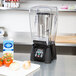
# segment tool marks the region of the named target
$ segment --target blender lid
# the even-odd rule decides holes
[[[31,8],[30,7],[29,13],[30,11],[37,12],[39,15],[39,13],[42,14],[40,13],[45,14],[50,14],[48,13],[52,14],[56,14],[57,7],[49,6],[51,7],[47,6],[35,6]]]

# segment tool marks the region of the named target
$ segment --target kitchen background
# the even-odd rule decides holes
[[[75,10],[76,8],[76,1],[68,1],[70,2],[66,1],[39,1],[41,2],[37,1],[31,1],[27,2],[27,0],[25,3],[21,3],[20,6],[20,8],[23,8],[28,9],[32,7],[33,6],[43,5],[46,6],[58,6],[58,8],[61,8],[63,6],[69,6],[70,7],[70,11],[69,11],[65,12],[60,10],[58,14],[58,25],[57,34],[62,34],[63,33],[67,34],[71,33],[75,34],[76,32],[75,27],[76,29],[75,23],[76,25],[76,12],[75,11],[71,11],[75,6]],[[29,13],[25,11],[0,11],[0,26],[2,26],[9,30],[9,31],[18,32],[30,32],[29,19]]]
[[[5,10],[1,9],[0,10],[0,27],[4,27],[5,28],[7,32],[8,38],[13,38],[15,42],[15,52],[30,52],[31,47],[30,43],[31,45],[32,43],[30,32],[29,16],[29,15],[28,11],[14,10],[10,9],[10,10],[3,9]],[[32,7],[35,6],[41,5],[44,6],[57,6],[59,11],[58,16],[58,24],[57,33],[58,37],[60,35],[76,35],[76,1],[24,1],[22,0],[20,4],[19,10],[20,8],[23,9],[27,9],[27,10]],[[60,54],[74,54],[72,55],[76,54],[75,50],[76,50],[75,46],[59,46],[61,45],[57,46],[57,53]],[[3,39],[4,39],[2,36],[0,39],[0,42],[1,44]],[[2,44],[0,46],[0,48],[1,46],[0,51],[2,51]]]

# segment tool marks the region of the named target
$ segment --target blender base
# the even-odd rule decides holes
[[[47,63],[51,63],[51,61],[57,58],[56,55],[56,51],[55,42],[52,41],[50,42],[49,43],[47,46],[46,41],[38,41],[34,40],[33,43],[34,41],[33,47],[32,45],[31,58],[30,56],[31,61],[38,61]]]

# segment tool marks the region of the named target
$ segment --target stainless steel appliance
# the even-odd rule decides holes
[[[31,55],[31,60],[34,61],[40,61],[44,62],[49,63],[54,59],[56,59],[56,54],[55,39],[57,27],[57,8],[55,7],[50,7],[36,6],[37,7],[32,7],[29,12],[30,16],[29,14],[30,18],[28,19],[30,19],[30,23],[31,27],[30,25],[31,29],[31,32],[33,40],[33,43]]]

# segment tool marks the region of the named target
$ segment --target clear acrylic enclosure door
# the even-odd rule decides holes
[[[47,41],[55,41],[56,32],[57,28],[57,8],[55,7],[34,7],[30,9],[30,26],[31,24],[30,28],[31,26],[31,31],[33,39],[34,40],[38,40],[45,41],[49,42]]]

